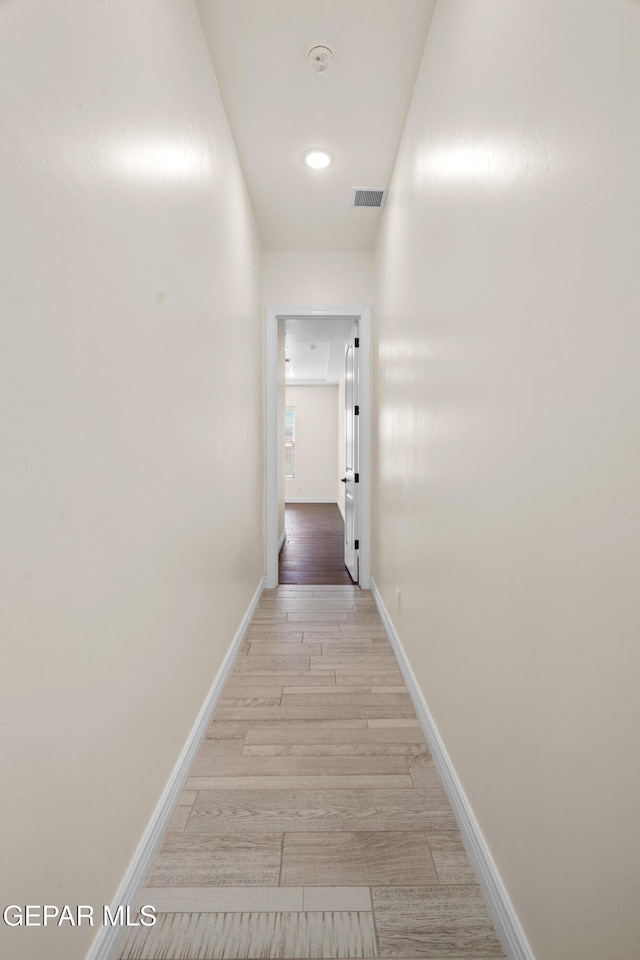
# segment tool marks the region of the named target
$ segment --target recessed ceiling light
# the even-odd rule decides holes
[[[313,149],[306,152],[303,156],[304,161],[311,169],[320,170],[327,168],[332,162],[333,158],[327,151],[315,149]]]

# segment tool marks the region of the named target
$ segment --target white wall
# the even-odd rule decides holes
[[[286,479],[286,500],[305,499],[336,500],[336,481],[338,473],[338,439],[337,435],[338,419],[338,386],[287,386],[286,388],[286,405],[295,407],[295,479]]]
[[[281,306],[322,307],[370,305],[373,297],[373,253],[366,251],[361,252],[339,251],[265,251],[263,260],[264,270],[264,301],[266,306],[274,307]]]
[[[2,359],[2,620],[6,644],[2,661],[2,862],[4,904],[106,904],[114,894],[263,572],[262,360],[260,251],[253,219],[195,8],[191,0],[115,0],[105,3],[12,1],[0,4],[1,82],[4,93],[0,230]],[[16,928],[2,926],[2,955],[17,960],[80,960],[96,929]]]
[[[374,575],[538,960],[629,960],[639,952],[640,916],[638,909],[640,688],[638,609],[640,539],[638,434],[640,329],[638,322],[640,5],[628,2],[450,0],[438,4],[404,132],[377,250],[379,458],[375,496]]]
[[[368,251],[265,251],[263,255],[263,299],[265,307],[289,306],[316,307],[365,306],[372,304],[374,292],[373,253]],[[335,494],[335,482],[328,497],[335,498],[344,505],[344,486],[338,480],[338,492]],[[344,448],[344,439],[342,434],[337,441],[337,451]],[[287,488],[287,496],[302,496],[302,494],[289,492],[292,485],[289,481]],[[339,465],[345,456],[337,452]]]

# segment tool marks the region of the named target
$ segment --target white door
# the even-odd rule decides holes
[[[358,366],[359,342],[357,336],[357,327],[355,327],[351,338],[347,343],[345,357],[345,473],[343,480],[345,487],[345,564],[354,582],[358,584],[359,574],[358,507],[359,464],[358,459],[359,436],[358,379]]]

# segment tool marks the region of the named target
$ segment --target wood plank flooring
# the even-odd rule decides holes
[[[344,523],[337,505],[317,503],[305,504],[287,503],[285,507],[285,519],[286,539],[280,554],[279,565],[279,584],[330,585],[352,585],[352,580],[344,564]]]
[[[283,586],[263,594],[140,899],[158,910],[156,926],[128,929],[119,952],[120,960],[229,960],[339,958],[406,960],[498,960],[505,958],[454,818],[370,594],[353,586]]]

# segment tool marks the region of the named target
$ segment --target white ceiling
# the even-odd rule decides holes
[[[302,383],[323,384],[337,384],[344,365],[345,346],[353,330],[354,320],[347,318],[286,318],[282,319],[285,335],[285,355],[289,362],[286,363],[286,383],[293,385]]]
[[[196,0],[202,24],[264,245],[268,249],[305,250],[367,250],[373,247],[381,210],[351,207],[352,187],[387,187],[436,0]],[[317,44],[330,45],[336,57],[327,73],[317,74],[307,60],[308,49]],[[333,154],[335,161],[326,171],[312,171],[302,163],[302,154],[311,147],[323,147]]]

